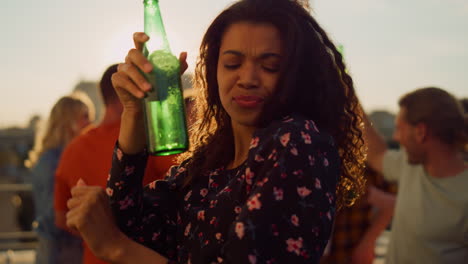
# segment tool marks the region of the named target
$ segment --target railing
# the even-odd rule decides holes
[[[32,184],[0,184],[0,192],[9,192],[26,191],[32,191]]]
[[[22,250],[35,249],[37,246],[37,236],[35,232],[31,231],[15,231],[11,232],[0,232],[0,251],[7,250]],[[32,184],[22,184],[2,183],[0,186],[0,193],[6,193],[27,192],[32,192]],[[2,217],[6,217],[4,214]]]

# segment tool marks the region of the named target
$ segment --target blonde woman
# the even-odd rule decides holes
[[[37,250],[36,263],[39,264],[46,263],[50,264],[59,263],[81,263],[81,240],[73,236],[66,232],[55,227],[54,220],[53,199],[54,179],[55,171],[64,147],[87,126],[94,120],[94,109],[90,100],[85,94],[79,93],[74,94],[60,98],[53,107],[44,130],[37,136],[35,146],[31,152],[28,164],[31,166],[33,175],[33,192],[35,204],[35,212],[38,225],[36,229],[39,237],[39,246]]]

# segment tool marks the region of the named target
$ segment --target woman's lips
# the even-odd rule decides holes
[[[242,107],[248,108],[252,108],[256,107],[261,104],[264,100],[262,97],[254,96],[237,96],[233,97],[233,99],[236,103]]]

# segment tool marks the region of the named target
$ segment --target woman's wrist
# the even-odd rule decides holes
[[[102,259],[106,261],[107,262],[115,264],[125,263],[125,256],[127,255],[126,251],[128,248],[131,240],[120,231],[118,231],[116,235],[117,236],[108,242],[110,246],[106,248],[106,250],[103,254]]]
[[[112,241],[110,246],[108,247],[104,257],[102,259],[109,263],[116,264],[131,264],[135,263],[135,260],[140,260],[137,262],[145,263],[166,264],[168,263],[168,259],[156,252],[130,239],[126,235],[119,231],[117,236]]]
[[[141,111],[133,110],[124,110],[121,117],[121,124],[119,138],[119,145],[122,151],[127,154],[135,154],[141,152],[145,148],[146,144],[146,139],[144,127],[143,114]]]

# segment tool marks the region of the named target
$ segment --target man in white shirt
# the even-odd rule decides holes
[[[467,118],[458,101],[450,94],[439,88],[430,87],[416,90],[402,97],[399,102],[400,110],[397,116],[394,137],[403,149],[399,151],[388,150],[381,136],[372,127],[367,120],[365,135],[368,146],[368,165],[377,171],[382,173],[387,180],[397,182],[399,187],[395,208],[390,245],[388,250],[386,264],[392,264],[445,263],[449,264],[468,263],[468,167],[463,158],[462,151],[467,143]]]

